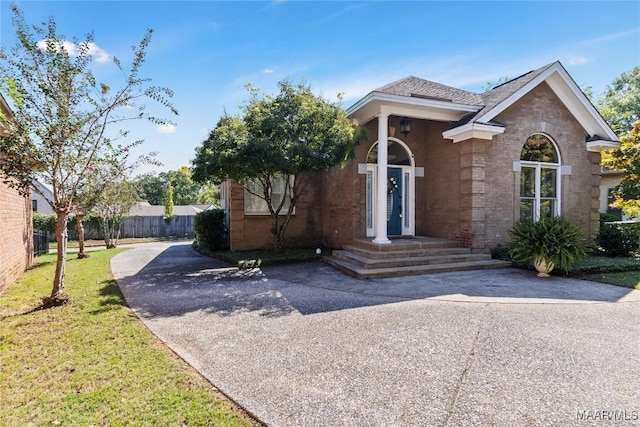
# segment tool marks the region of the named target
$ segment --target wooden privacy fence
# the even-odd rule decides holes
[[[153,237],[192,237],[194,234],[194,216],[172,216],[169,220],[165,220],[164,217],[140,216],[131,216],[124,218],[121,228],[121,238],[128,238]]]
[[[165,220],[163,216],[130,216],[123,219],[120,229],[121,231],[120,238],[164,237],[193,237],[194,233],[194,216],[183,215],[185,216],[173,216],[169,220]],[[85,227],[85,240],[98,240],[103,239],[103,233],[101,228]],[[77,233],[75,229],[69,229],[69,238],[73,240],[77,240]]]

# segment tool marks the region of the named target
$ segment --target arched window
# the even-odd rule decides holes
[[[560,167],[560,158],[554,143],[550,138],[542,134],[534,134],[527,139],[523,147],[520,159],[521,168],[520,177],[520,219],[536,221],[543,217],[548,217],[560,215],[560,181],[559,177]]]
[[[388,140],[388,165],[400,165],[411,166],[412,164],[411,157],[409,153],[402,144],[392,140]],[[376,142],[369,151],[367,157],[367,163],[377,163],[377,157],[378,145]]]

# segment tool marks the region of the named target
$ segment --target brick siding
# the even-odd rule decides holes
[[[395,137],[406,143],[413,153],[416,167],[424,167],[424,177],[415,177],[415,234],[459,240],[475,252],[487,252],[496,246],[508,243],[508,231],[519,218],[520,173],[513,170],[514,161],[519,161],[522,148],[527,138],[536,133],[544,133],[553,139],[558,147],[563,165],[571,166],[571,173],[562,177],[561,212],[584,231],[585,237],[592,238],[598,232],[600,168],[600,154],[587,152],[585,141],[587,134],[546,83],[542,83],[495,118],[506,125],[504,134],[495,136],[492,141],[472,139],[456,143],[443,139],[442,134],[452,123],[413,119],[411,133],[405,137],[399,133],[401,117],[389,116],[389,126],[397,128]],[[370,137],[355,148],[354,157],[345,167],[335,167],[326,172],[297,208],[296,226],[292,224],[287,240],[297,247],[320,240],[327,247],[338,248],[366,235],[366,175],[358,173],[358,163],[366,163],[367,154],[377,139],[377,120],[373,119],[365,125]],[[243,217],[243,194],[241,188],[231,196],[231,232],[232,248],[270,247],[270,221],[268,217]]]
[[[272,221],[270,215],[244,215],[244,188],[239,184],[231,181],[229,188],[227,207],[230,238],[230,249],[234,251],[257,249],[266,249],[274,247],[271,233]],[[321,234],[322,208],[319,202],[321,193],[322,178],[320,174],[309,174],[301,176],[304,182],[303,190],[296,204],[295,213],[288,225],[285,235],[285,246],[290,247],[308,247],[313,248],[321,245]]]
[[[32,262],[33,258],[33,238],[31,201],[30,197],[20,196],[17,191],[10,188],[0,181],[0,292],[17,279]]]

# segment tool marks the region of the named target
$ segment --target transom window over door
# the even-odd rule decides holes
[[[536,221],[543,217],[560,216],[560,181],[559,177],[560,163],[558,152],[552,140],[544,134],[534,134],[528,138],[523,147],[520,159],[521,168],[520,175],[520,221],[531,220]]]

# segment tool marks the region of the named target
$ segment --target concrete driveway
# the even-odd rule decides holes
[[[319,262],[258,270],[238,271],[194,252],[188,243],[153,243],[139,245],[112,258],[111,268],[129,305],[156,335],[230,397],[269,426],[311,426],[640,425],[640,292],[591,282],[563,278],[539,279],[531,272],[508,269],[357,281]]]

